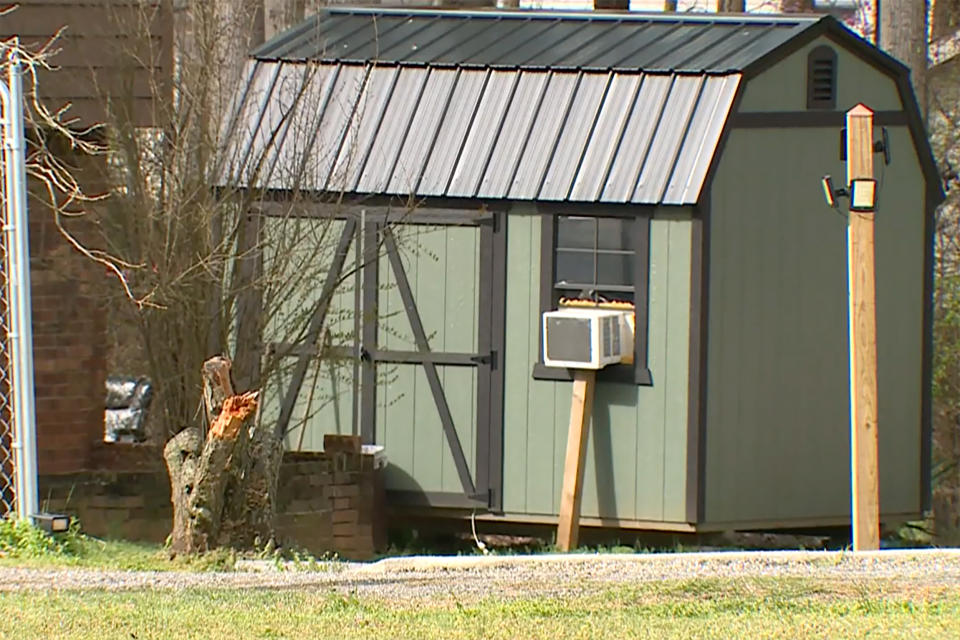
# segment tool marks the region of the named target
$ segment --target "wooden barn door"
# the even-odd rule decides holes
[[[392,503],[424,506],[499,509],[501,504],[502,418],[503,379],[502,362],[505,243],[501,214],[430,210],[396,224],[379,219],[366,220],[364,230],[360,431],[364,441],[384,445],[388,459],[387,488]]]

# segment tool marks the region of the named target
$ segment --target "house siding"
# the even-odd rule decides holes
[[[66,119],[79,118],[78,125],[85,127],[106,120],[108,108],[123,115],[139,126],[154,126],[161,106],[157,99],[166,100],[170,95],[172,67],[173,33],[172,7],[169,0],[31,0],[19,3],[19,7],[0,18],[0,40],[17,35],[25,48],[34,50],[63,29],[52,49],[57,52],[49,60],[56,70],[38,72],[38,95],[49,110],[56,111],[69,102],[71,106],[65,115]]]

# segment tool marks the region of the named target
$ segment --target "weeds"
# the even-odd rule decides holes
[[[18,558],[67,557],[79,555],[82,551],[82,543],[84,536],[80,533],[78,525],[74,522],[68,531],[57,535],[48,533],[26,520],[6,518],[0,520],[0,555],[7,557]]]

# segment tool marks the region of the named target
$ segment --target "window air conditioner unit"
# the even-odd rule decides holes
[[[630,320],[633,312],[596,308],[566,308],[544,313],[542,319],[544,362],[545,366],[584,369],[601,369],[607,365],[620,363],[633,356],[633,331]]]

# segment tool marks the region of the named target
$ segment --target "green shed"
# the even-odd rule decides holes
[[[586,463],[582,525],[681,531],[844,525],[850,522],[849,390],[845,219],[825,205],[819,182],[822,175],[845,176],[839,145],[845,111],[861,102],[874,109],[877,139],[886,128],[892,161],[878,161],[879,205],[876,222],[881,515],[888,522],[918,517],[928,507],[930,490],[932,214],[943,193],[905,67],[828,17],[330,8],[253,51],[226,122],[226,158],[219,184],[256,192],[268,263],[275,215],[297,193],[301,224],[325,224],[340,241],[317,258],[329,272],[320,280],[290,293],[285,305],[313,309],[313,320],[294,343],[279,340],[267,322],[263,343],[291,364],[265,391],[263,419],[287,424],[290,449],[320,449],[324,433],[354,433],[385,449],[388,498],[392,506],[431,516],[552,524],[558,513],[571,392],[571,371],[543,366],[540,317],[564,296],[587,293],[636,305],[634,361],[599,371]],[[348,366],[325,366],[333,355]]]

